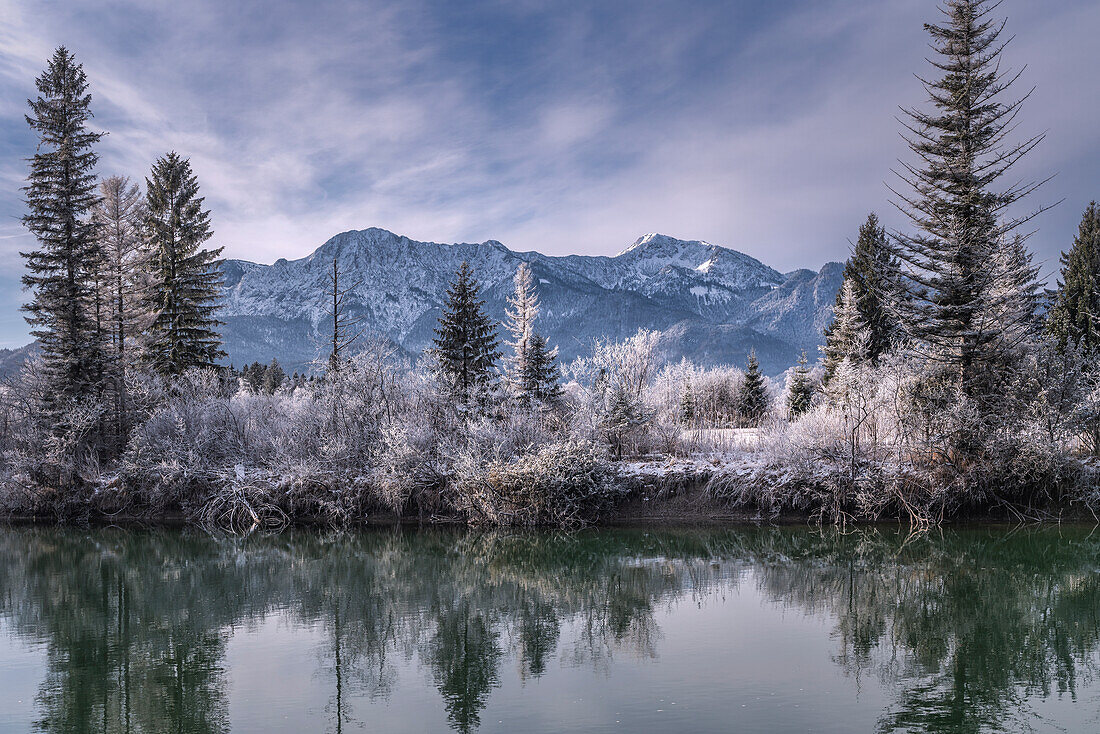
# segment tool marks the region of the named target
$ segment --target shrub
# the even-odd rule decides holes
[[[512,460],[494,460],[480,466],[465,465],[455,481],[455,505],[471,523],[520,526],[555,525],[577,525],[596,520],[624,494],[620,478],[604,455],[591,444],[569,442],[546,445],[535,452]]]

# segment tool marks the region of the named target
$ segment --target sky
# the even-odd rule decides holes
[[[23,118],[35,81],[56,45],[67,45],[88,72],[95,126],[109,133],[99,145],[101,175],[122,174],[142,181],[156,157],[172,149],[191,159],[225,256],[264,262],[305,256],[337,232],[379,226],[423,241],[500,241],[514,250],[613,255],[648,231],[740,249],[783,272],[844,259],[862,220],[874,210],[893,228],[905,224],[890,203],[898,161],[911,159],[899,132],[899,107],[924,105],[926,97],[915,74],[930,75],[928,40],[921,24],[939,17],[936,0],[629,0],[390,0],[293,2],[289,0],[0,0],[0,347],[26,343],[20,253],[34,243],[21,225],[23,183],[35,141]],[[1016,88],[1033,92],[1020,115],[1018,138],[1044,132],[1047,139],[1017,169],[1022,180],[1053,177],[1031,204],[1062,203],[1036,220],[1032,247],[1047,279],[1057,273],[1059,251],[1070,247],[1083,208],[1100,194],[1100,79],[1094,47],[1100,28],[1100,4],[1092,0],[1005,0],[998,12],[1008,20],[1006,66],[1024,71]]]

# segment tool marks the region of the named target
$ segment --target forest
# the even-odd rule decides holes
[[[1035,202],[1045,181],[1017,180],[1016,164],[1041,150],[1043,135],[1019,137],[1016,118],[1029,97],[1001,62],[1009,39],[991,1],[949,0],[939,23],[926,25],[934,54],[924,107],[904,110],[901,133],[911,151],[891,184],[892,202],[907,218],[904,228],[889,231],[873,213],[858,228],[821,355],[806,355],[781,376],[766,376],[751,353],[744,368],[705,369],[658,358],[657,334],[643,330],[624,342],[594,341],[587,355],[565,365],[538,328],[539,286],[526,265],[518,269],[506,321],[495,324],[485,312],[476,273],[467,264],[454,274],[432,348],[412,360],[348,314],[348,290],[335,263],[329,281],[328,345],[309,373],[288,375],[278,364],[226,365],[219,336],[220,248],[210,246],[212,219],[187,156],[171,151],[153,162],[143,185],[120,176],[99,177],[89,82],[79,61],[61,46],[38,77],[26,120],[40,141],[28,159],[25,227],[36,237],[25,261],[26,314],[39,354],[0,387],[0,514],[13,517],[178,519],[241,530],[312,520],[339,525],[396,518],[492,525],[577,525],[613,519],[621,506],[687,496],[701,508],[741,513],[747,519],[797,517],[828,524],[893,518],[922,529],[956,518],[993,517],[1031,521],[1092,514],[1100,503],[1100,208],[1091,203],[1062,256],[1054,289],[1045,289],[1026,242],[1047,205]]]

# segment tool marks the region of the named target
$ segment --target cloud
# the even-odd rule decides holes
[[[436,242],[499,239],[516,249],[613,254],[645,231],[727,243],[784,270],[842,259],[859,222],[872,208],[896,225],[884,183],[897,158],[907,156],[894,119],[898,106],[924,103],[913,73],[925,67],[928,2],[888,0],[871,4],[826,0],[779,3],[731,2],[561,3],[488,1],[457,4],[434,0],[318,1],[307,12],[289,0],[259,3],[98,1],[77,4],[0,0],[0,228],[18,225],[21,183],[33,141],[22,120],[24,101],[53,46],[65,42],[86,66],[98,124],[111,132],[101,143],[101,171],[143,178],[154,158],[173,149],[190,156],[226,255],[264,261],[303,256],[338,231],[377,225]],[[1067,203],[1042,220],[1034,245],[1048,264],[1068,244],[1100,162],[1100,85],[1092,71],[1092,37],[1100,24],[1100,8],[1084,0],[1040,5],[1008,0],[1011,63],[1031,62],[1023,81],[1039,86],[1021,119],[1023,131],[1049,130],[1048,140],[1020,171],[1029,178],[1059,172],[1043,196]],[[10,270],[0,289],[9,302],[21,298]],[[21,327],[0,322],[0,341],[23,339]],[[13,259],[15,240],[0,240],[5,263]]]

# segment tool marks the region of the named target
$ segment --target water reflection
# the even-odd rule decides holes
[[[330,693],[322,708],[330,732],[360,727],[352,700],[387,700],[400,685],[402,663],[415,659],[435,688],[454,731],[476,731],[487,703],[507,675],[536,680],[561,658],[569,665],[602,667],[614,677],[613,653],[659,659],[662,642],[656,611],[671,600],[710,597],[749,583],[773,604],[829,620],[835,664],[852,677],[882,681],[895,699],[879,716],[880,730],[966,732],[1013,725],[1030,700],[1057,692],[1074,699],[1097,672],[1100,626],[1100,534],[1081,529],[1011,532],[995,529],[959,530],[913,539],[892,531],[868,530],[848,535],[791,528],[650,532],[627,530],[524,534],[394,530],[342,534],[300,531],[243,539],[215,537],[196,531],[9,529],[0,530],[0,617],[21,638],[44,642],[47,672],[35,701],[38,730],[54,732],[228,732],[226,646],[236,630],[278,614],[324,634],[317,669]],[[573,638],[562,640],[567,621]]]

